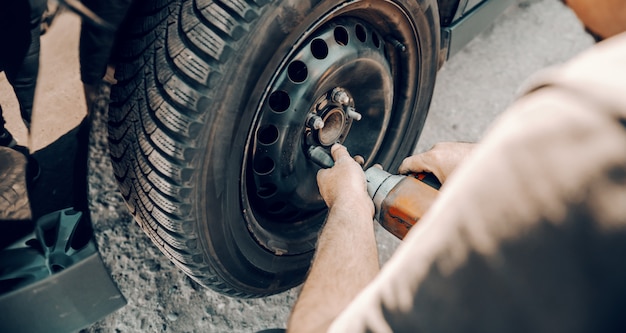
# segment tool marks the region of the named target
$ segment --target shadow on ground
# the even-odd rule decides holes
[[[38,161],[41,169],[41,174],[38,180],[32,185],[29,195],[33,217],[33,221],[46,214],[65,208],[73,207],[77,210],[85,212],[87,208],[87,170],[88,124],[84,120],[80,125],[70,131],[51,144],[33,154],[34,158]]]

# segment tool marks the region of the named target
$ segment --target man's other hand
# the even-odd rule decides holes
[[[351,207],[354,209],[368,209],[373,217],[374,211],[374,206],[367,192],[367,185],[365,175],[360,165],[352,158],[344,145],[336,144],[331,147],[331,154],[335,162],[333,168],[320,170],[317,175],[317,180],[320,192],[328,207],[331,208],[336,205],[341,205]]]
[[[439,180],[443,184],[449,176],[466,157],[469,156],[476,145],[475,143],[451,142],[442,142],[434,145],[429,151],[408,157],[403,161],[399,168],[398,173],[403,174],[425,172],[433,173]]]

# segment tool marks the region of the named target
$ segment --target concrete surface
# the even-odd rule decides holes
[[[100,250],[116,281],[129,302],[126,307],[84,330],[88,332],[250,332],[273,327],[283,327],[297,294],[296,290],[258,300],[242,300],[225,297],[199,287],[166,260],[132,221],[115,186],[107,156],[103,113],[98,113],[92,141],[89,179],[92,216]],[[440,71],[429,117],[416,151],[422,151],[441,141],[476,141],[513,99],[520,84],[539,69],[560,63],[589,46],[592,42],[570,11],[554,0],[520,1],[495,22],[494,26],[475,40]],[[55,24],[42,42],[42,69],[36,104],[32,148],[41,149],[77,125],[84,114],[84,102],[78,77],[77,50],[78,19],[66,13]],[[20,122],[16,104],[5,79],[0,75],[0,100],[9,121],[8,127],[22,143],[26,142],[26,134]],[[378,232],[382,262],[391,255],[398,242],[384,232]]]

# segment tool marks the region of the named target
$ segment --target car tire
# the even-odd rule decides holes
[[[162,252],[195,281],[224,294],[241,297],[259,297],[281,292],[303,283],[326,212],[314,177],[332,142],[342,142],[352,153],[364,156],[367,166],[379,163],[393,170],[413,150],[427,115],[438,66],[439,37],[438,12],[435,0],[270,1],[266,0],[159,0],[140,3],[132,10],[115,51],[117,84],[113,88],[109,119],[109,137],[112,162],[120,190],[133,216]],[[322,115],[326,130],[312,123]]]

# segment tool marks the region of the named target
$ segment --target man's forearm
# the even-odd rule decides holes
[[[373,222],[370,209],[361,208],[359,204],[344,204],[333,207],[330,211],[328,218],[319,239],[316,255],[308,277],[289,322],[289,332],[319,332],[324,331],[338,315],[368,283],[372,281],[379,270],[378,256],[374,233]]]

